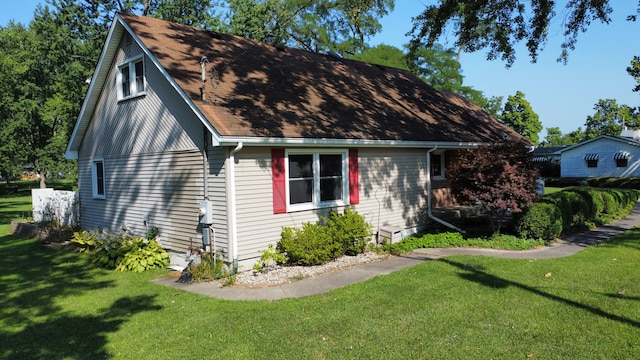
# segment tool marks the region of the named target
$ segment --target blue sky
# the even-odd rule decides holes
[[[634,55],[640,55],[640,22],[633,23],[625,20],[626,16],[635,13],[637,1],[613,1],[612,23],[605,25],[594,21],[586,33],[580,34],[576,48],[570,55],[567,66],[557,62],[563,37],[558,20],[550,29],[550,39],[534,65],[530,63],[526,49],[519,48],[515,64],[508,70],[502,61],[487,61],[485,52],[462,54],[461,61],[465,84],[483,92],[488,97],[513,95],[519,90],[525,94],[533,109],[539,116],[544,128],[557,127],[564,133],[583,128],[586,118],[594,113],[593,107],[599,99],[611,98],[633,107],[640,106],[640,94],[631,92],[636,83],[625,71]],[[430,3],[435,0],[396,0],[394,12],[380,19],[383,26],[383,32],[368,41],[370,45],[385,44],[401,47],[410,40],[404,35],[411,29],[411,17],[420,13],[426,3]],[[0,17],[0,26],[4,26],[11,20],[28,24],[38,3],[45,3],[38,0],[23,0],[19,1],[3,1]],[[541,141],[546,132],[540,133]]]

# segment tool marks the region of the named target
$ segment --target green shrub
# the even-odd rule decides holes
[[[341,215],[335,211],[331,211],[329,216],[324,219],[329,235],[335,240],[342,244],[342,254],[349,255],[356,255],[364,252],[367,244],[371,239],[372,233],[372,226],[366,222],[365,218],[350,208],[345,208],[344,213]]]
[[[558,207],[550,203],[539,202],[534,204],[519,216],[514,227],[516,232],[521,238],[530,239],[535,239],[552,240],[558,237],[562,232],[563,227],[562,214]]]
[[[364,218],[351,208],[345,208],[343,215],[331,210],[328,217],[323,217],[321,222],[311,223],[303,223],[302,229],[287,227],[283,228],[276,250],[285,255],[288,264],[302,265],[307,266],[320,264],[337,258],[343,255],[354,255],[364,252],[372,234],[372,226],[366,222]]]
[[[285,254],[289,264],[308,266],[314,265],[318,265],[336,258],[342,255],[343,248],[342,243],[333,238],[329,233],[326,226],[316,223],[303,223],[302,229],[288,227],[284,227],[281,235],[281,239],[277,245],[277,250]]]
[[[136,237],[126,234],[115,235],[110,233],[106,234],[95,231],[88,232],[83,230],[82,232],[76,232],[71,240],[77,247],[79,252],[85,252],[89,254],[89,258],[92,264],[99,267],[124,271],[140,272],[151,269],[165,267],[169,265],[170,261],[168,253],[160,247],[155,239],[155,235],[145,237],[145,238]]]
[[[566,188],[565,190],[543,196],[538,203],[534,204],[528,211],[518,217],[515,227],[517,235],[535,238],[540,237],[549,241],[557,231],[557,210],[562,216],[562,233],[569,233],[584,230],[620,217],[628,213],[638,199],[639,191],[628,189],[609,189],[582,186]],[[540,205],[544,203],[552,205],[555,210],[548,206]],[[531,216],[526,214],[532,212]]]

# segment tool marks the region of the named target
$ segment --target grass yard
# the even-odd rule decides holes
[[[206,297],[152,284],[149,279],[165,275],[163,271],[138,274],[92,269],[79,254],[43,248],[38,241],[22,239],[7,235],[9,221],[29,209],[29,196],[0,197],[0,359],[191,359],[214,358],[245,359],[265,358],[280,359],[526,359],[530,353],[534,359],[637,359],[640,349],[640,230],[632,230],[608,243],[587,249],[569,258],[538,260],[515,260],[480,257],[456,256],[433,261],[317,296],[271,302],[230,302]]]

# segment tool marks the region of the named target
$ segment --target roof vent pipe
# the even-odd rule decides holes
[[[464,234],[466,231],[458,227],[439,218],[432,214],[432,205],[431,201],[432,197],[431,174],[431,153],[437,150],[437,145],[431,149],[427,151],[427,214],[429,218],[441,224],[450,228],[458,231]]]

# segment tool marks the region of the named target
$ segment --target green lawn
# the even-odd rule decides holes
[[[456,256],[429,262],[318,296],[270,302],[236,302],[219,300],[152,284],[149,280],[166,274],[162,271],[141,274],[113,272],[90,268],[79,254],[42,248],[38,241],[21,239],[8,235],[8,221],[28,210],[30,198],[0,196],[0,359],[191,359],[214,358],[243,359],[267,358],[284,359],[525,359],[529,353],[536,359],[635,359],[640,351],[640,230],[633,230],[602,246],[593,247],[567,258],[540,260],[517,260]],[[616,295],[624,289],[624,296]]]

